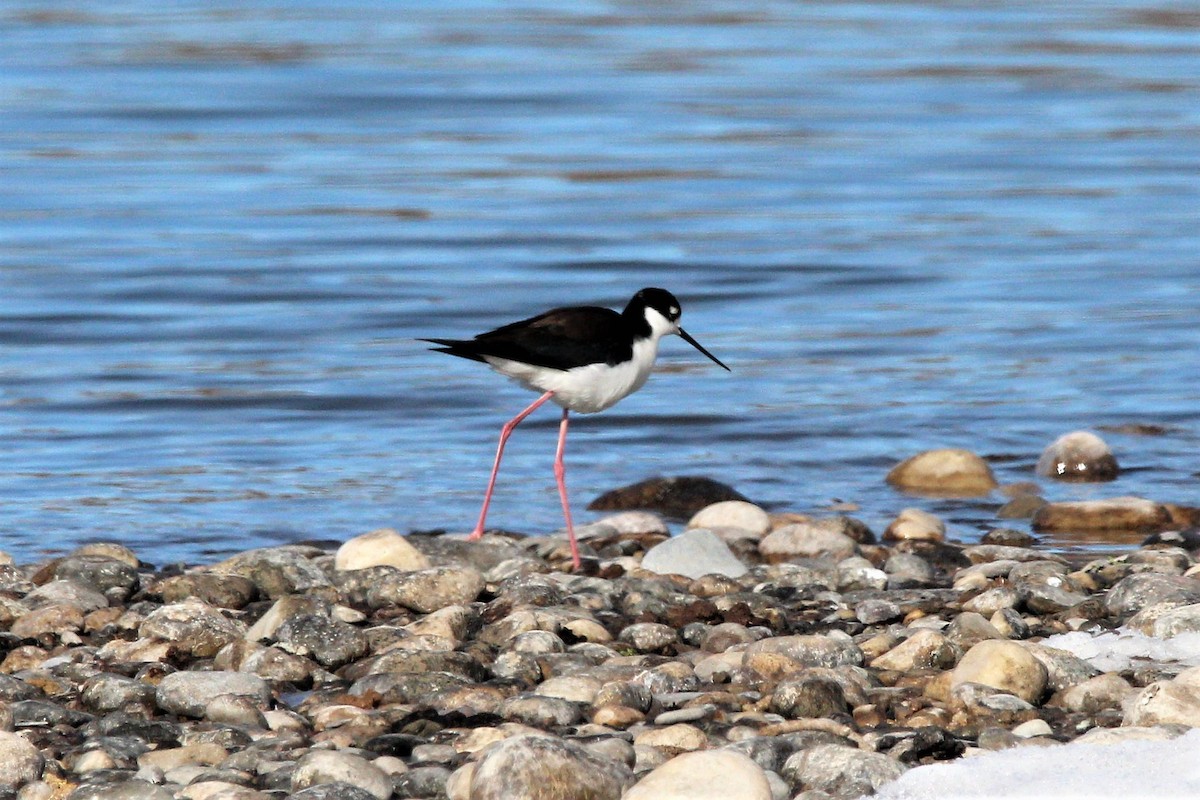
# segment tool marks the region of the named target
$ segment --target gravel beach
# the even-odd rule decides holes
[[[974,545],[948,539],[944,521],[917,508],[900,511],[885,531],[873,532],[851,515],[772,514],[742,499],[708,504],[672,537],[663,518],[647,511],[620,511],[578,530],[585,569],[572,575],[565,537],[495,533],[470,543],[462,536],[372,531],[331,550],[300,544],[253,550],[210,564],[154,568],[120,544],[93,544],[40,564],[0,564],[0,797],[145,800],[451,798],[455,800],[740,798],[768,800],[852,798],[871,793],[916,765],[960,758],[975,751],[1142,737],[1170,738],[1200,723],[1200,669],[1154,660],[1110,672],[1042,641],[1056,634],[1125,628],[1163,639],[1200,631],[1200,540],[1192,532],[1196,510],[1131,497],[1103,504],[1027,503],[1033,525],[1118,525],[1147,537],[1123,554],[1071,560],[1039,548],[1032,535],[1000,526]],[[964,451],[943,451],[951,461],[948,493],[995,490]]]

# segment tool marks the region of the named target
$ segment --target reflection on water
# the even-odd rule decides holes
[[[901,507],[919,504],[949,519],[953,536],[975,539],[1003,500],[938,502],[898,496],[882,480],[896,460],[929,446],[966,446],[989,457],[1002,481],[1028,480],[1040,449],[1064,430],[1101,427],[1127,471],[1114,485],[1044,487],[1057,499],[1133,494],[1197,503],[1196,304],[1200,282],[1200,16],[1176,4],[719,3],[455,4],[251,2],[234,5],[12,2],[0,9],[6,44],[0,55],[0,512],[3,549],[24,556],[94,538],[124,540],[150,560],[191,559],[268,542],[347,536],[377,526],[466,529],[473,521],[499,425],[529,399],[485,370],[427,355],[417,336],[465,336],[561,303],[623,304],[637,287],[661,284],[682,297],[688,329],[735,370],[727,375],[672,339],[648,387],[604,415],[581,419],[568,454],[577,509],[606,489],[654,474],[709,474],[774,507],[807,511],[853,501],[876,531]],[[491,521],[535,533],[560,524],[551,471],[555,416],[547,413],[513,437]]]

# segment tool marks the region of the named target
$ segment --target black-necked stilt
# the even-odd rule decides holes
[[[570,410],[589,414],[605,410],[644,385],[656,359],[659,342],[664,335],[677,334],[722,368],[730,369],[680,327],[681,306],[676,298],[663,288],[645,288],[635,294],[622,312],[594,306],[560,308],[483,333],[470,340],[422,339],[440,346],[432,350],[485,363],[529,389],[541,392],[541,396],[503,426],[478,522],[469,539],[478,539],[482,534],[506,442],[517,425],[549,399],[563,408],[554,467],[575,569],[581,564],[564,479],[563,457]]]

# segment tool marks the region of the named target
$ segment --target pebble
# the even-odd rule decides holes
[[[228,618],[217,609],[199,600],[190,599],[166,605],[152,611],[138,629],[139,637],[168,641],[174,651],[196,657],[212,657],[226,644],[244,637],[247,629],[243,622]]]
[[[989,640],[980,642],[965,653],[951,674],[951,689],[967,683],[980,684],[1013,694],[1028,703],[1034,703],[1041,698],[1048,684],[1048,674],[1046,669],[1027,649],[1016,643],[1005,640]]]
[[[1126,626],[1159,637],[1193,632],[1200,623],[1200,570],[1186,539],[1163,537],[1080,566],[1015,536],[970,545],[914,538],[876,542],[869,529],[852,518],[780,514],[762,539],[749,528],[692,529],[665,541],[660,517],[630,511],[625,522],[596,526],[588,574],[562,573],[558,550],[539,540],[491,536],[484,542],[417,534],[401,537],[434,564],[407,571],[389,563],[340,570],[334,552],[299,545],[249,551],[215,565],[157,570],[129,557],[84,551],[36,565],[0,565],[0,616],[9,637],[0,672],[0,759],[24,753],[28,787],[19,798],[212,798],[547,797],[592,796],[699,796],[707,790],[738,797],[720,782],[730,775],[747,797],[848,799],[872,790],[913,764],[957,758],[966,749],[1071,740],[1089,730],[1156,731],[1200,721],[1200,674],[1150,660],[1124,672],[1100,673],[1087,661],[1040,643],[1049,633]],[[707,534],[737,566],[730,570],[645,569],[656,548]],[[770,537],[836,543],[779,557]],[[697,790],[687,780],[713,770]]]
[[[696,528],[713,529],[732,528],[744,531],[755,537],[760,537],[766,534],[772,525],[768,513],[758,506],[742,500],[727,500],[706,506],[691,517],[687,524],[687,528]]]
[[[0,787],[15,789],[40,778],[45,764],[45,758],[42,753],[21,735],[5,731],[0,731]]]
[[[885,784],[896,779],[906,771],[906,766],[888,756],[838,744],[816,744],[790,756],[782,767],[782,774],[792,787],[802,787],[809,791],[821,791],[832,797],[853,798],[874,793]]]
[[[382,528],[352,538],[343,543],[336,552],[334,562],[335,569],[345,571],[363,569],[378,566],[389,566],[404,571],[415,571],[431,567],[428,557],[412,545],[408,540],[393,529]]]
[[[369,606],[374,609],[390,606],[399,606],[423,613],[428,613],[453,605],[459,605],[473,601],[484,588],[485,581],[481,573],[474,568],[462,566],[440,566],[427,569],[402,573],[398,571],[389,572],[368,589],[366,599]]]
[[[714,574],[737,578],[745,574],[748,568],[737,557],[726,543],[712,531],[702,528],[693,528],[674,537],[669,538],[647,551],[640,564],[641,568],[659,574],[677,574],[692,578],[699,578],[705,575]]]
[[[1067,481],[1097,482],[1114,480],[1119,472],[1117,461],[1108,445],[1100,436],[1088,431],[1074,431],[1061,436],[1045,448],[1035,466],[1036,474]]]
[[[670,759],[647,774],[625,793],[623,800],[727,800],[732,797],[741,800],[772,800],[771,785],[764,770],[748,756],[734,750],[719,749],[683,753]]]
[[[167,674],[158,684],[155,695],[157,705],[162,709],[171,713],[197,718],[202,717],[208,704],[213,698],[225,695],[247,698],[265,709],[271,700],[271,691],[266,681],[257,676],[239,672],[223,671],[212,671],[198,672],[184,671]]]
[[[923,452],[904,460],[889,472],[886,479],[888,483],[901,490],[917,494],[940,496],[977,496],[986,495],[998,487],[995,477],[986,462],[973,452],[961,449],[936,449]]]
[[[291,777],[291,791],[296,792],[317,785],[339,782],[361,789],[379,800],[385,800],[393,793],[393,783],[390,775],[361,756],[351,753],[322,750],[313,750],[301,757]]]
[[[934,630],[923,629],[916,631],[902,642],[870,662],[870,666],[874,669],[908,672],[916,670],[933,669],[943,670],[953,667],[957,661],[961,652],[947,637]]]
[[[471,766],[468,796],[471,800],[554,800],[584,796],[591,800],[619,800],[624,790],[633,783],[633,775],[627,765],[594,755],[584,748],[567,740],[533,735],[518,735],[504,740],[485,751],[477,763]]]
[[[1169,510],[1161,504],[1144,498],[1126,496],[1101,500],[1068,501],[1047,503],[1034,514],[1031,523],[1034,531],[1056,533],[1103,532],[1119,531],[1146,532],[1166,530],[1172,526],[1173,520]]]
[[[776,529],[763,538],[759,545],[759,551],[766,561],[773,563],[790,561],[801,558],[827,557],[839,560],[845,559],[857,553],[858,542],[844,533],[820,521],[811,521],[785,525]]]
[[[901,541],[912,540],[936,542],[944,541],[946,529],[943,521],[934,515],[917,508],[907,508],[902,510],[892,522],[886,528],[883,535],[884,541]]]

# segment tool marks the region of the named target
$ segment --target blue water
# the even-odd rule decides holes
[[[1200,503],[1200,325],[1200,16],[1191,3],[748,2],[592,3],[40,2],[8,0],[0,12],[0,548],[25,559],[97,539],[125,541],[148,561],[198,560],[268,542],[343,538],[376,527],[470,529],[500,425],[533,397],[483,368],[427,352],[416,336],[463,337],[559,304],[623,304],[638,287],[661,285],[681,296],[686,328],[734,370],[725,374],[676,339],[665,342],[660,371],[642,391],[602,415],[578,418],[568,445],[568,476],[579,522],[599,492],[655,474],[708,474],[775,508],[812,512],[846,500],[877,530],[900,508],[916,504],[948,517],[954,537],[976,539],[1002,500],[940,502],[900,496],[882,482],[893,462],[929,446],[965,446],[990,458],[1001,481],[1029,480],[1040,449],[1063,431],[1099,427],[1126,470],[1116,484],[1044,487],[1053,499],[1137,494],[1168,501]],[[561,526],[551,467],[557,414],[546,409],[513,436],[490,523],[539,534]],[[1158,436],[1110,430],[1130,423],[1162,426]]]

